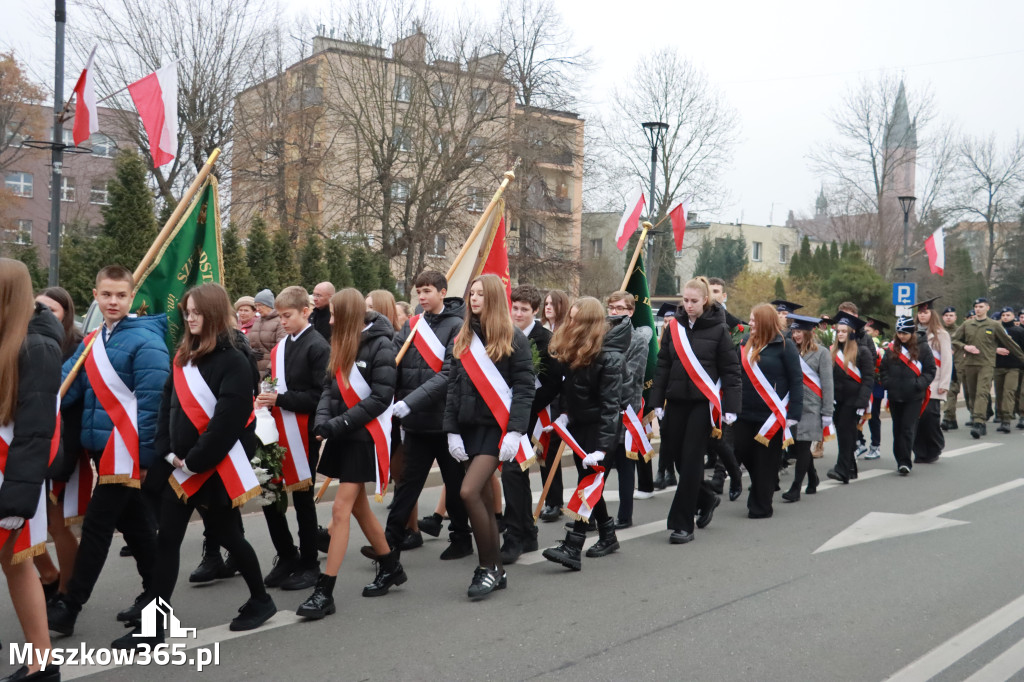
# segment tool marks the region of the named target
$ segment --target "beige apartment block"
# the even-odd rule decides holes
[[[762,225],[690,221],[687,226],[683,249],[676,254],[675,280],[677,293],[682,283],[697,275],[715,276],[715,273],[694,273],[699,247],[708,240],[739,238],[745,242],[748,268],[752,272],[785,275],[788,271],[790,260],[799,249],[801,234],[797,228],[777,225]]]

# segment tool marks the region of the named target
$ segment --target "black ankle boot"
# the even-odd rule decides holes
[[[796,502],[800,500],[801,493],[800,492],[800,486],[795,484],[786,492],[782,493],[781,497],[787,502]]]
[[[545,559],[561,565],[576,571],[581,570],[581,551],[586,538],[585,534],[572,531],[568,531],[564,540],[555,547],[544,550],[543,555]]]
[[[820,480],[816,470],[812,468],[808,472],[808,482],[805,490],[806,494],[816,494],[816,489],[820,482]]]
[[[224,561],[219,550],[211,551],[208,542],[204,541],[203,546],[203,555],[200,563],[195,570],[190,573],[189,580],[190,583],[207,583],[221,577],[221,573],[224,569]]]
[[[609,518],[604,522],[600,523],[598,528],[599,534],[599,541],[586,551],[586,556],[590,558],[603,557],[616,551],[620,548],[615,531],[615,519]]]
[[[300,605],[296,612],[299,616],[310,619],[320,619],[337,611],[333,597],[333,591],[336,581],[336,576],[331,576],[321,573],[317,580],[313,593]]]
[[[378,557],[378,568],[376,576],[373,582],[365,586],[362,593],[363,597],[370,597],[381,596],[388,593],[390,587],[401,585],[407,581],[407,577],[401,564],[398,559],[398,553],[393,550],[389,553]]]

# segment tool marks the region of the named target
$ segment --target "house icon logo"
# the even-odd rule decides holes
[[[175,615],[171,606],[161,598],[157,597],[144,607],[141,614],[141,628],[139,633],[135,633],[133,637],[156,637],[158,632],[166,633],[170,637],[196,637],[196,628],[183,628]]]

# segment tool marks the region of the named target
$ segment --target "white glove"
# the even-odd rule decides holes
[[[664,419],[664,409],[661,407],[655,407],[654,410],[655,417],[660,421]]]
[[[0,529],[9,530],[15,530],[20,528],[24,525],[25,519],[21,517],[11,516],[0,519]]]
[[[604,451],[597,451],[590,453],[584,458],[582,462],[583,466],[588,468],[592,467],[604,459],[605,455]]]
[[[799,421],[791,419],[787,419],[786,422],[787,427],[791,429],[792,428],[798,425]]]
[[[833,425],[833,416],[821,416],[823,427],[826,428]]]
[[[499,459],[503,462],[509,462],[514,460],[518,451],[519,443],[522,438],[522,434],[517,432],[507,432],[501,443],[499,451]]]
[[[861,408],[863,409],[860,409],[856,410],[856,414],[859,416],[863,416],[865,413],[865,409]]]
[[[468,455],[466,454],[463,440],[459,434],[450,433],[447,437],[449,453],[456,461],[463,462],[468,461]]]
[[[393,415],[400,419],[405,417],[410,414],[411,410],[405,401],[400,401],[395,403],[393,407]]]
[[[723,420],[726,425],[730,425],[736,422],[737,418],[737,414],[733,413],[724,413]]]
[[[542,429],[542,432],[549,432],[553,430],[555,424],[559,425],[563,430],[566,429],[569,419],[567,414],[563,413],[556,418],[555,422],[551,425],[547,426]]]

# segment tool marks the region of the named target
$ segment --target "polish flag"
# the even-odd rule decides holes
[[[680,200],[669,212],[670,221],[672,226],[676,249],[677,252],[682,249],[686,226],[686,217],[689,210],[689,202],[686,200]]]
[[[143,123],[149,141],[150,151],[155,167],[159,167],[173,160],[177,153],[177,63],[176,61],[129,85],[128,89]]]
[[[99,130],[93,63],[96,47],[94,47],[80,76],[74,88],[76,96],[75,117],[73,128],[73,139],[76,146],[88,140],[91,135]]]
[[[618,250],[623,250],[627,244],[630,238],[637,228],[642,210],[646,203],[644,194],[642,190],[639,190],[630,196],[616,233],[616,242]]]
[[[925,249],[927,253],[931,272],[940,276],[944,275],[944,232],[940,226],[925,242]]]

